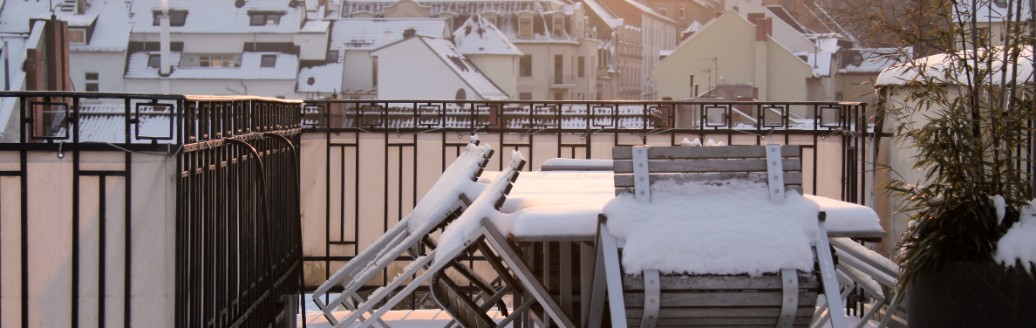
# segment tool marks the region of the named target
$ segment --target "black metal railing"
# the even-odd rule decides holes
[[[17,239],[18,257],[3,259],[2,281],[17,281],[19,288],[4,287],[4,307],[18,308],[18,316],[4,316],[0,325],[28,327],[32,321],[50,325],[104,324],[115,321],[127,326],[166,325],[171,318],[178,327],[243,325],[258,326],[281,320],[294,320],[292,309],[284,308],[282,296],[298,294],[301,275],[301,232],[299,224],[299,186],[300,102],[256,97],[199,97],[195,96],[57,92],[0,92],[0,122],[6,122],[0,142],[0,154],[17,159],[0,170],[0,182],[0,194],[21,194],[20,202],[0,204],[1,214],[17,213],[17,218],[4,217],[3,237]],[[176,295],[167,303],[164,295]]]
[[[326,276],[350,259],[375,236],[389,228],[414,206],[436,175],[444,169],[465,143],[469,134],[475,134],[499,149],[520,149],[530,162],[528,170],[537,170],[545,159],[556,157],[594,159],[609,159],[612,146],[641,144],[666,145],[680,144],[684,139],[714,140],[729,144],[803,144],[805,159],[806,191],[863,204],[872,182],[870,143],[873,135],[864,103],[848,102],[618,101],[548,101],[310,100],[303,107],[303,130],[313,146],[323,145],[323,150],[308,148],[315,156],[305,157],[303,163],[322,190],[309,190],[309,197],[322,199],[323,209],[310,209],[315,215],[307,216],[302,224],[322,229],[325,236],[306,236],[307,252],[304,258],[308,278]],[[497,156],[489,170],[501,167],[506,156]],[[313,288],[321,279],[308,279],[306,285]],[[391,269],[382,274],[381,282],[390,276]],[[401,268],[409,258],[399,258]],[[369,287],[378,287],[380,283],[375,279]]]

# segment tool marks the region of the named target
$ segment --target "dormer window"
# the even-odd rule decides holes
[[[86,29],[82,28],[69,28],[68,33],[68,40],[70,44],[87,44],[87,36]]]
[[[533,33],[533,29],[532,22],[533,20],[531,16],[527,15],[519,16],[518,23],[518,38],[531,38]]]
[[[267,68],[271,68],[275,67],[276,63],[276,55],[269,54],[271,55],[263,55],[261,56],[261,60],[260,67]]]
[[[188,12],[187,10],[183,10],[169,9],[169,20],[170,26],[184,26]],[[162,13],[160,10],[153,10],[153,26],[159,26]]]
[[[281,17],[286,14],[282,11],[250,11],[249,13],[251,26],[260,26],[279,25]]]
[[[553,25],[552,23],[553,36],[558,37],[562,37],[564,34],[564,17],[559,16],[555,16],[554,18],[553,16]]]
[[[160,67],[161,59],[160,55],[158,54],[150,54],[148,57],[148,62],[147,66],[150,68],[156,68],[156,69]]]

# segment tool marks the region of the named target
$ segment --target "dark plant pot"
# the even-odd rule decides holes
[[[1036,327],[1036,283],[1023,271],[1015,269],[1006,271],[996,263],[982,262],[948,262],[939,269],[920,273],[909,286],[907,291],[908,303],[907,316],[909,327]]]

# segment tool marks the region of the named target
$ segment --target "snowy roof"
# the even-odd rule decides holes
[[[185,67],[174,64],[174,68],[169,78],[176,79],[238,79],[261,80],[296,80],[299,61],[297,55],[274,52],[246,52],[242,54],[240,67]],[[159,78],[158,68],[148,66],[149,56],[158,54],[158,52],[134,52],[130,56],[125,78]],[[275,56],[275,62],[273,67],[261,67],[262,56]],[[178,52],[172,52],[170,62],[175,63],[180,63],[182,54]]]
[[[494,55],[523,55],[522,51],[517,48],[497,27],[480,15],[475,15],[470,18],[459,28],[453,33],[457,48],[465,55],[479,54]]]
[[[509,99],[509,96],[493,83],[448,40],[436,38],[419,37],[426,45],[442,59],[445,64],[449,67],[475,91],[479,94],[481,98],[489,100],[504,100]]]
[[[288,1],[274,0],[247,0],[241,8],[237,8],[234,1],[190,0],[178,0],[169,2],[170,11],[184,10],[187,12],[184,26],[170,26],[172,33],[285,33],[318,32],[326,31],[330,23],[326,21],[304,21],[305,7],[300,5],[292,8]],[[132,8],[133,33],[158,33],[160,28],[154,21],[155,17],[154,13],[162,11],[162,0],[134,0]],[[251,26],[251,16],[258,13],[269,14],[280,18],[278,23],[259,26]]]
[[[344,64],[340,63],[331,63],[329,64],[303,68],[299,71],[298,78],[297,88],[299,92],[324,92],[329,93],[342,91],[342,81]],[[312,77],[312,84],[309,82]]]
[[[850,49],[847,51],[854,51],[860,54],[860,63],[849,63],[844,67],[839,69],[839,73],[879,73],[893,64],[893,60],[889,56],[894,55],[905,50],[896,48],[864,48],[860,49]],[[904,51],[910,51],[909,48]]]
[[[415,30],[417,35],[432,37],[447,37],[446,19],[439,18],[344,18],[336,21],[332,26],[330,49],[372,50],[402,39],[404,31],[411,28]]]
[[[695,19],[683,32],[684,33],[696,33],[702,30],[703,29],[703,25]]]
[[[898,85],[904,85],[912,81],[917,81],[922,74],[927,76],[937,82],[966,84],[967,77],[964,73],[964,67],[958,57],[943,53],[921,58],[906,62],[894,64],[883,70],[878,76],[875,84],[879,86]],[[1016,74],[1018,82],[1028,83],[1033,81],[1033,51],[1031,46],[1022,49],[1017,59],[1017,65],[1011,65],[1009,70],[1017,69]],[[1001,48],[997,48],[993,54],[992,73],[989,80],[999,83],[1001,76],[1000,69],[1004,63],[1000,59]],[[967,58],[975,58],[971,54]],[[965,63],[970,66],[972,62]]]
[[[68,22],[70,28],[94,26],[87,44],[70,44],[70,52],[89,52],[108,51],[113,52],[124,51],[128,43],[130,26],[128,6],[125,2],[113,1],[93,1],[86,9],[82,15],[67,11],[57,10],[53,13],[57,19]],[[51,15],[48,1],[9,1],[4,3],[0,12],[0,33],[29,33],[29,19],[49,19]]]
[[[624,20],[620,17],[618,17],[611,12],[605,7],[599,3],[595,0],[584,0],[583,3],[587,5],[588,8],[610,27],[613,29],[620,27],[624,24]]]
[[[513,14],[520,12],[552,12],[558,10],[569,14],[573,5],[563,0],[485,0],[481,1],[461,0],[426,0],[414,2],[428,7],[432,16],[437,16],[444,13],[457,14],[461,13],[470,14],[480,13]],[[365,0],[361,1],[347,1],[342,6],[342,12],[347,14],[358,13],[383,14],[386,8],[395,4],[398,0]]]
[[[78,124],[79,141],[84,142],[126,143],[126,129],[127,119],[125,115],[125,108],[123,104],[83,104],[79,107]],[[149,138],[137,138],[137,136],[145,137],[149,136],[160,138],[175,137],[175,127],[170,125],[170,112],[157,112],[152,115],[141,115],[139,123],[130,123],[129,143],[150,142]],[[55,135],[62,135],[66,133],[64,128],[58,130]],[[158,140],[165,143],[174,142],[175,139],[164,141]]]
[[[978,22],[988,22],[992,23],[999,22],[1003,22],[1009,19],[1013,21],[1018,21],[1013,17],[1020,13],[1022,21],[1029,19],[1030,14],[1029,1],[1008,1],[986,0],[966,0],[964,1],[955,1],[955,13],[960,13],[968,21],[966,17],[970,15],[972,4],[974,1],[976,6],[974,20]]]

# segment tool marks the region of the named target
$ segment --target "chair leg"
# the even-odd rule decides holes
[[[818,216],[818,226],[817,241],[815,246],[815,250],[820,267],[821,277],[824,287],[824,293],[827,303],[829,309],[831,322],[834,328],[844,328],[848,326],[844,317],[840,312],[843,307],[840,294],[838,282],[836,276],[833,259],[825,225],[826,213],[822,211]],[[839,311],[837,314],[833,311]]]

